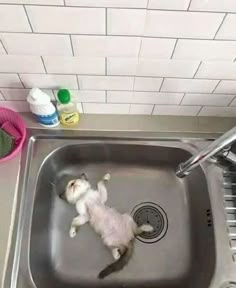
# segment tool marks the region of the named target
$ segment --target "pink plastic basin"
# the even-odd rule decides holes
[[[7,108],[0,107],[0,128],[5,122],[9,121],[20,134],[21,136],[21,138],[14,147],[14,148],[10,154],[3,158],[0,158],[0,163],[7,161],[15,157],[21,150],[26,137],[26,127],[24,122],[20,116],[19,115],[19,114]]]

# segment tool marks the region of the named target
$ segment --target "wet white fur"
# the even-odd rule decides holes
[[[69,182],[66,188],[65,196],[68,202],[76,205],[76,209],[79,215],[73,219],[70,230],[70,236],[74,237],[79,227],[80,226],[88,222],[101,237],[105,245],[110,248],[114,259],[119,259],[120,255],[119,251],[126,247],[131,240],[134,239],[135,235],[144,232],[150,232],[154,229],[149,225],[143,225],[140,227],[137,226],[132,217],[128,214],[121,214],[116,210],[105,205],[107,198],[107,190],[105,184],[110,178],[110,174],[106,174],[103,178],[97,185],[97,190],[92,189],[90,184],[84,176],[79,179],[73,180]]]

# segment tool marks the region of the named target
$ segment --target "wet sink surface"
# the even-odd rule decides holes
[[[39,173],[31,187],[35,187],[32,199],[32,212],[31,225],[29,231],[29,269],[37,288],[60,287],[120,287],[199,288],[205,288],[209,287],[214,271],[215,263],[215,242],[212,224],[208,222],[211,208],[205,174],[201,168],[196,169],[187,177],[183,179],[176,178],[175,171],[178,164],[189,158],[190,153],[172,143],[163,145],[159,143],[140,143],[136,141],[89,141],[71,145],[63,143],[60,148],[56,149],[42,141],[36,145],[34,157],[38,157],[38,163],[32,161],[31,165],[37,167],[29,172],[29,177],[34,177],[40,166]],[[156,227],[156,238],[150,243],[142,238],[136,240],[134,254],[128,265],[121,272],[114,274],[103,280],[98,280],[97,275],[107,264],[113,261],[109,253],[103,245],[100,239],[87,224],[81,227],[77,236],[71,240],[69,236],[69,229],[72,218],[76,215],[75,208],[66,203],[58,197],[69,180],[77,177],[84,171],[93,185],[108,171],[112,177],[108,185],[108,205],[113,206],[121,212],[132,212],[135,207],[141,207],[147,202],[157,208],[162,215],[156,216],[160,222],[155,220],[155,210],[142,210],[141,218],[150,217]],[[49,156],[43,163],[45,156]]]

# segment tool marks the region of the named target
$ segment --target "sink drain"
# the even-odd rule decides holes
[[[150,202],[143,202],[134,207],[134,208],[131,213],[135,222],[136,222],[138,226],[145,224],[149,224],[154,228],[153,232],[144,232],[140,235],[136,237],[138,240],[144,243],[154,243],[162,239],[165,235],[167,231],[168,227],[168,221],[167,216],[164,210],[158,205],[154,203]]]

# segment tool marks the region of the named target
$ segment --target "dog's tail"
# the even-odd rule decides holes
[[[99,279],[103,279],[109,275],[114,272],[117,272],[123,269],[128,263],[132,255],[133,251],[133,240],[129,242],[129,244],[125,247],[124,248],[122,252],[120,252],[121,254],[119,259],[106,267],[106,268],[99,273],[98,277]]]
[[[148,232],[146,233],[151,232],[153,232],[154,229],[151,225],[147,224],[143,224],[143,225],[136,227],[134,234],[137,235],[139,235],[143,233],[144,232]]]

